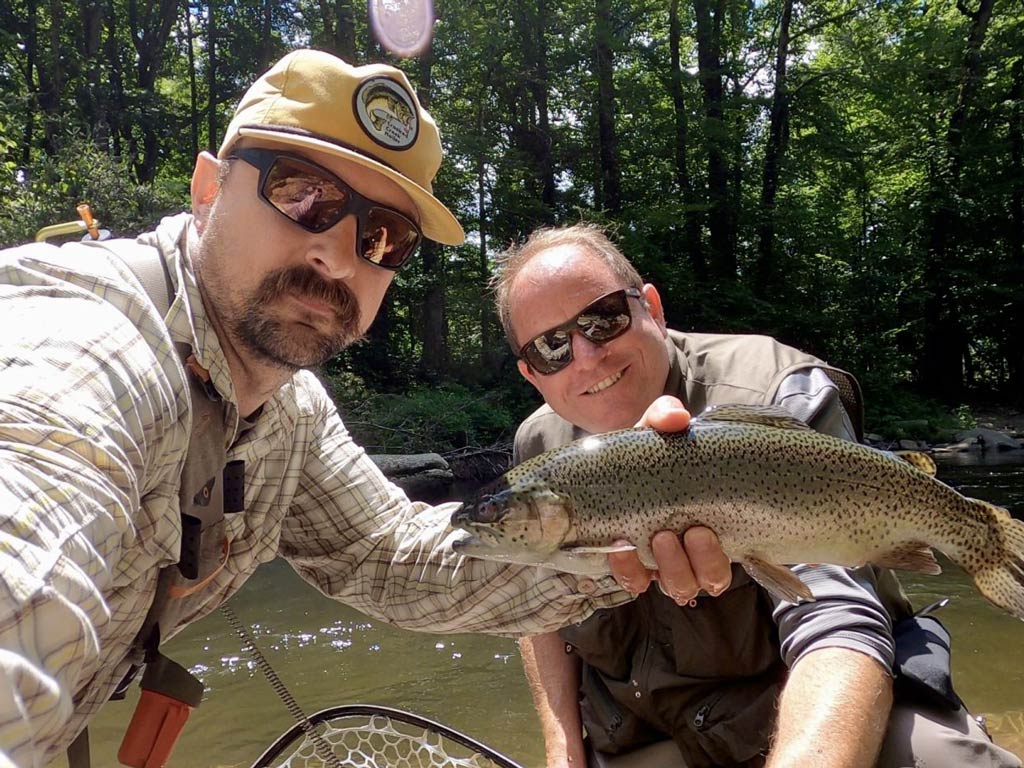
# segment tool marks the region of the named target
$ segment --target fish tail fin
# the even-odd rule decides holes
[[[961,564],[973,577],[978,588],[987,599],[1024,621],[1024,521],[1014,519],[1007,510],[979,500],[970,499],[972,506],[986,516],[991,533],[990,542],[990,554],[980,558],[981,562],[972,562],[971,552],[961,552]]]

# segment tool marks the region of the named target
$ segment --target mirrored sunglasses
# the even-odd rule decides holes
[[[573,358],[571,334],[575,332],[580,334],[590,342],[599,345],[606,343],[622,335],[631,327],[632,317],[628,298],[641,298],[641,291],[636,288],[625,288],[601,296],[567,321],[538,335],[521,347],[518,356],[540,375],[550,375],[568,366]]]
[[[277,211],[306,230],[315,233],[325,232],[350,214],[357,219],[357,251],[361,257],[380,267],[396,270],[405,265],[422,240],[422,232],[416,223],[398,211],[375,202],[359,194],[340,178],[322,166],[298,156],[269,149],[253,148],[237,148],[228,159],[239,158],[260,171],[258,186],[261,198]]]

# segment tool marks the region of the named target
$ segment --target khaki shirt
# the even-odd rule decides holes
[[[682,608],[653,588],[628,605],[598,612],[591,618],[559,633],[584,662],[580,706],[588,734],[597,750],[618,754],[667,737],[675,739],[689,767],[758,765],[774,725],[776,700],[788,669],[803,655],[821,647],[845,647],[865,653],[890,670],[894,652],[890,617],[905,615],[909,606],[891,572],[868,568],[851,571],[834,566],[793,569],[814,591],[816,602],[797,605],[776,601],[735,564],[730,589],[720,597],[700,597],[692,606]],[[851,375],[765,336],[688,334],[669,331],[670,370],[664,392],[681,398],[695,416],[709,406],[731,404],[779,404],[820,431],[850,440],[859,434],[846,409],[860,417],[859,388]],[[517,462],[587,434],[544,405],[525,420],[516,434],[515,457]]]

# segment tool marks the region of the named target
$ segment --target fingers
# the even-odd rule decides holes
[[[644,592],[653,580],[657,581],[662,591],[680,606],[694,599],[701,590],[714,597],[722,594],[731,584],[731,562],[722,549],[716,534],[708,528],[697,526],[688,529],[682,537],[671,531],[660,531],[652,537],[651,546],[658,568],[654,572],[643,565],[635,550],[609,554],[608,561],[614,578],[623,589],[634,594]],[[616,544],[628,543],[617,540]]]
[[[692,569],[701,588],[713,596],[718,596],[728,588],[731,582],[731,562],[722,549],[717,536],[712,530],[696,525],[685,532],[683,538],[683,544]]]
[[[672,531],[661,531],[652,538],[652,547],[658,566],[657,578],[663,592],[680,605],[684,604],[695,598],[701,589],[713,597],[722,594],[731,582],[731,562],[722,549],[715,533],[710,529],[698,526],[687,530],[681,539]]]
[[[638,594],[646,590],[656,574],[646,568],[641,562],[635,550],[631,551],[612,553],[608,555],[608,562],[614,578],[623,589],[634,594]],[[629,543],[624,541],[616,541],[615,545]]]
[[[669,432],[684,431],[688,428],[690,421],[690,414],[679,399],[671,396],[663,395],[656,399],[647,409],[637,426],[651,427],[660,431]]]
[[[671,531],[660,531],[653,536],[651,544],[658,567],[658,582],[661,590],[678,604],[682,605],[695,598],[700,588],[698,582],[679,536]]]

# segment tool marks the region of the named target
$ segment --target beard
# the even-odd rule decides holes
[[[321,364],[361,338],[359,303],[349,286],[340,282],[324,280],[312,267],[303,265],[279,269],[266,275],[254,292],[228,321],[229,328],[235,337],[251,351],[274,365],[291,370],[311,367]],[[289,296],[301,297],[323,303],[333,308],[333,317],[327,317],[311,312],[302,320],[281,319],[273,310],[279,300]]]

